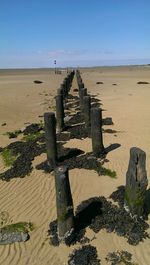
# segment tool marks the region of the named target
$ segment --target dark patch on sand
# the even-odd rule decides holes
[[[36,84],[40,84],[44,82],[43,81],[37,80],[32,81]]]
[[[97,82],[95,83],[97,84],[105,84],[103,82],[99,81]]]
[[[75,244],[77,242],[82,242],[82,240],[85,235],[85,229],[88,227],[93,230],[93,232],[97,233],[104,228],[109,233],[114,232],[118,235],[127,238],[128,243],[132,245],[136,245],[140,242],[147,238],[150,238],[149,234],[145,231],[150,227],[145,221],[146,220],[139,218],[135,219],[131,218],[130,214],[122,207],[115,205],[104,197],[94,197],[82,202],[77,208],[75,214],[75,231],[73,236],[66,241],[67,245]],[[58,245],[59,243],[57,231],[57,220],[56,220],[50,224],[50,229],[49,231],[51,244]],[[122,193],[120,200],[122,200]]]
[[[137,82],[137,84],[149,84],[149,82],[144,81],[141,81]]]
[[[85,245],[87,246],[82,246],[81,248],[73,250],[72,254],[69,255],[68,265],[99,265],[101,264],[99,259],[98,258],[96,247],[89,245]]]

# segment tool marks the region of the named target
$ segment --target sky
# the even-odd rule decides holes
[[[57,67],[82,66],[119,65],[126,64],[145,64],[150,63],[150,0],[77,0],[73,1],[67,0],[0,0],[0,68],[31,68],[54,67],[54,60],[56,60]]]

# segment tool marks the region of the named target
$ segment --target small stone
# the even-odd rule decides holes
[[[114,124],[111,117],[106,117],[108,118],[104,118],[102,121],[102,125],[113,125]]]
[[[13,244],[11,243],[20,242],[24,242],[28,240],[29,238],[29,236],[27,232],[11,231],[3,231],[3,229],[0,229],[0,245]]]
[[[36,84],[40,84],[44,82],[43,81],[37,80],[32,81]]]
[[[76,88],[72,90],[75,92],[77,92],[80,91]]]
[[[141,81],[137,82],[137,84],[149,84],[149,82],[144,81]]]
[[[103,82],[96,82],[96,84],[103,84]]]

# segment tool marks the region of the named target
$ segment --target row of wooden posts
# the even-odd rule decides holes
[[[46,138],[47,152],[47,156],[49,165],[52,169],[56,166],[57,162],[57,152],[56,131],[56,127],[58,133],[62,132],[65,128],[65,124],[64,120],[65,116],[64,109],[64,103],[66,102],[71,86],[72,82],[75,72],[73,71],[65,78],[63,83],[57,91],[57,94],[55,98],[56,102],[56,119],[55,117],[55,113],[52,112],[44,114],[45,128]],[[102,133],[102,110],[99,108],[91,108],[91,97],[87,93],[87,88],[85,88],[80,75],[77,70],[76,74],[79,91],[80,108],[84,116],[85,127],[91,136],[92,142],[93,153],[96,155],[102,153],[104,150],[103,140]]]
[[[103,138],[102,135],[102,111],[100,108],[96,107],[91,107],[91,99],[90,95],[87,94],[87,88],[85,88],[79,71],[77,69],[76,74],[77,82],[79,90],[80,108],[84,115],[85,127],[91,136],[92,142],[92,147],[94,155],[101,154],[104,152]]]
[[[65,116],[64,110],[65,106],[75,73],[73,70],[72,72],[67,75],[60,87],[57,91],[57,94],[55,98],[56,102],[56,119],[55,117],[55,113],[52,112],[44,114],[45,130],[46,143],[47,151],[47,157],[48,163],[51,169],[55,170],[56,199],[57,215],[57,219],[58,231],[59,239],[63,239],[67,236],[74,231],[74,217],[73,204],[71,192],[68,175],[68,170],[65,166],[57,167],[57,150],[56,131],[56,127],[58,133],[62,132],[65,128],[64,118]],[[76,71],[76,77],[78,86],[79,94],[80,109],[83,113],[85,122],[85,127],[91,135],[92,141],[93,153],[97,155],[98,154],[104,151],[103,141],[102,136],[102,112],[100,108],[91,108],[91,97],[87,93],[87,88],[85,88],[80,75],[79,71]]]
[[[71,88],[72,82],[74,75],[74,71],[73,71],[67,75],[60,87],[57,91],[57,94],[55,98],[56,102],[56,116],[55,118],[55,113],[53,112],[44,113],[45,133],[46,138],[47,156],[48,163],[51,169],[53,169],[56,167],[57,163],[57,150],[56,131],[56,123],[57,125],[57,131],[59,132],[63,131],[65,125],[64,124],[64,115],[65,117],[64,110],[64,103],[66,100],[68,96],[69,92]]]
[[[68,169],[65,165],[63,166],[57,166],[57,153],[56,130],[56,124],[57,126],[57,130],[59,133],[63,131],[65,127],[64,118],[64,105],[67,100],[68,95],[70,91],[75,72],[73,71],[67,75],[60,87],[57,91],[56,100],[56,119],[55,117],[55,113],[52,112],[44,114],[45,128],[46,143],[47,151],[47,157],[48,163],[50,167],[55,173],[56,204],[57,212],[57,228],[58,236],[60,241],[64,241],[66,237],[72,235],[74,231],[74,214],[73,203],[70,186],[68,173]],[[147,184],[148,184],[145,166],[146,155],[145,152],[138,148],[135,147],[130,149],[130,158],[129,165],[126,177],[125,202],[126,209],[128,208],[132,214],[140,216],[143,214],[145,195]],[[104,152],[104,148],[102,134],[102,110],[99,108],[91,108],[91,99],[89,95],[87,95],[87,88],[85,88],[79,70],[76,71],[76,76],[79,92],[80,109],[84,115],[85,127],[90,134],[92,139],[92,146],[94,155],[100,154]]]

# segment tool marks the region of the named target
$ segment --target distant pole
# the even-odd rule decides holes
[[[56,73],[56,60],[54,60],[55,70],[55,75]]]

